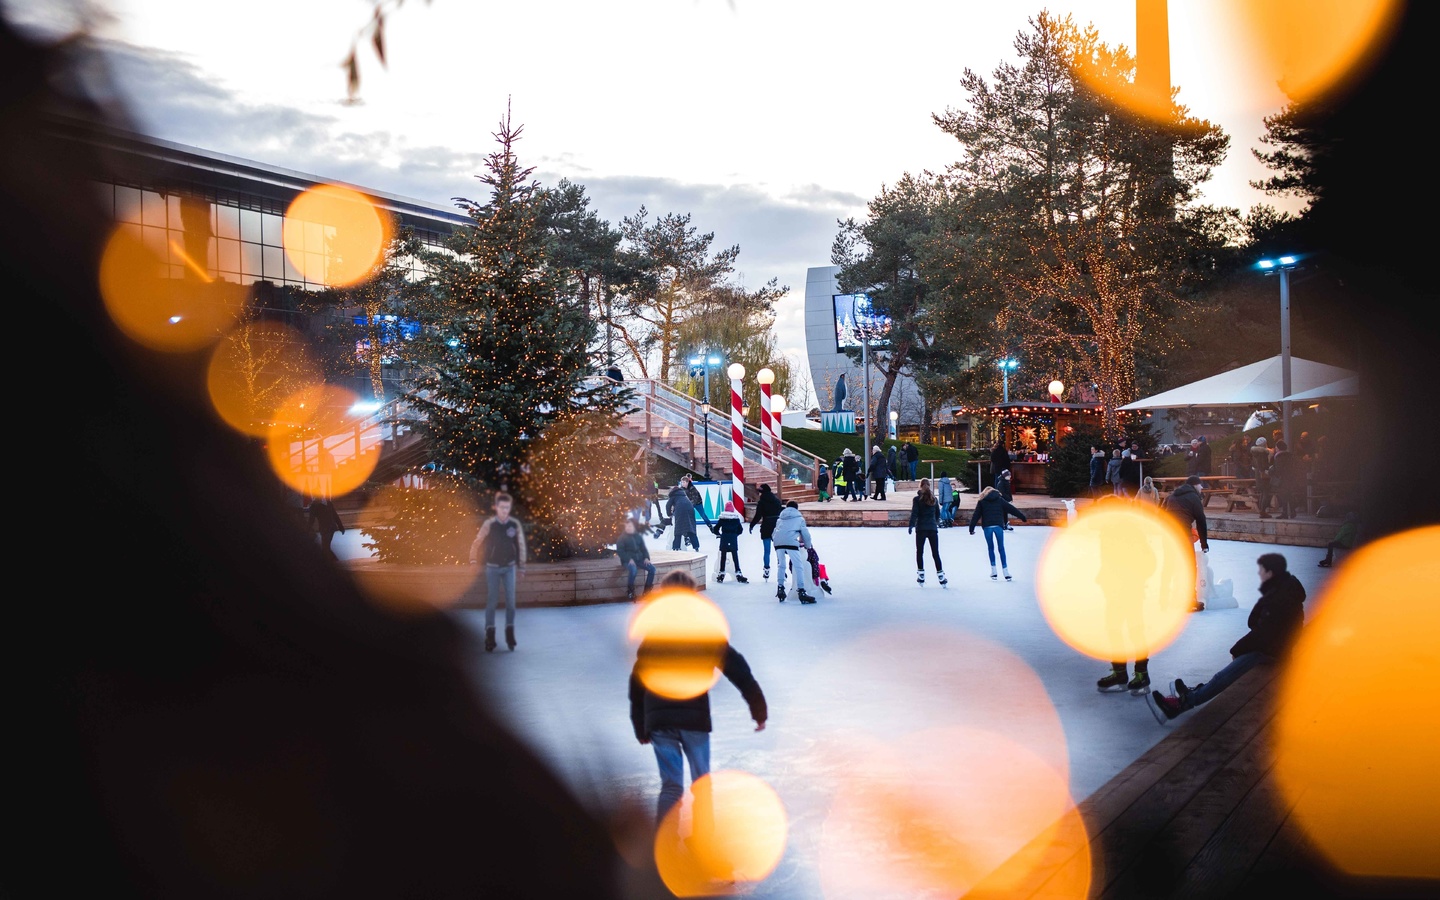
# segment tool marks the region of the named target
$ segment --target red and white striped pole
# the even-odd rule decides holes
[[[776,445],[773,440],[775,429],[772,422],[771,399],[772,385],[776,375],[769,367],[760,369],[756,374],[761,391],[761,461],[776,468]]]
[[[745,501],[744,478],[744,457],[743,453],[744,439],[743,427],[744,423],[743,406],[741,394],[745,369],[742,364],[736,363],[729,366],[727,371],[731,381],[731,430],[732,452],[732,501],[736,510],[744,517]]]

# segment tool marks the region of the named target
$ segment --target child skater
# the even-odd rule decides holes
[[[748,583],[748,579],[742,574],[738,554],[738,538],[744,531],[744,520],[735,509],[733,502],[727,502],[724,510],[719,516],[715,528],[720,539],[719,562],[719,570],[715,580],[723,582],[726,576],[726,558],[728,553],[734,562],[735,580],[740,583]]]

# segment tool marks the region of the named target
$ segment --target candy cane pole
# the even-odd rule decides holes
[[[778,468],[777,456],[776,452],[778,448],[773,439],[775,429],[772,423],[772,405],[771,396],[772,386],[775,376],[773,371],[767,367],[760,370],[755,374],[761,390],[761,436],[762,442],[761,461]]]
[[[728,368],[727,372],[731,380],[731,431],[732,453],[732,501],[737,512],[744,516],[745,502],[744,477],[744,457],[743,453],[744,439],[743,430],[744,420],[741,393],[745,369],[742,364],[735,363]]]

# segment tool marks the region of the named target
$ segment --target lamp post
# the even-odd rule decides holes
[[[711,354],[707,352],[693,356],[689,360],[692,378],[697,367],[703,371],[703,383],[704,399],[707,403],[711,399],[709,381],[709,374],[711,367],[718,367],[723,360],[718,356]]]
[[[898,416],[898,412],[893,410],[889,412],[889,418],[890,422],[889,431],[890,440],[894,441],[897,440]]]
[[[1289,273],[1298,263],[1298,257],[1293,255],[1285,255],[1274,259],[1261,260],[1258,264],[1259,268],[1267,274],[1273,271],[1278,271],[1280,288],[1282,389],[1282,435],[1287,447],[1291,446],[1290,432],[1291,402],[1287,399],[1292,391],[1291,381]]]
[[[709,449],[710,442],[709,439],[708,422],[712,408],[708,402],[702,405],[702,410],[704,425],[703,433],[704,437],[705,455],[705,461],[706,481],[711,480],[711,467]]]
[[[745,367],[739,363],[735,363],[728,367],[727,373],[731,380],[731,433],[732,455],[732,502],[736,511],[744,515],[745,503],[743,442],[744,408],[741,396],[742,381],[746,373]]]
[[[771,392],[775,374],[770,368],[766,367],[759,370],[756,374],[756,378],[760,386],[761,394],[761,420],[760,424],[761,440],[761,461],[776,466],[772,437],[773,429],[772,425]]]
[[[1008,376],[1010,372],[1018,368],[1019,364],[1018,360],[1007,356],[998,363],[998,367],[1002,372],[1002,403],[1008,403]]]

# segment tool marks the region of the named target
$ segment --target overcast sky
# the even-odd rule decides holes
[[[529,0],[523,4],[409,0],[393,10],[386,27],[388,68],[362,47],[360,104],[347,104],[341,61],[375,7],[370,0],[247,0],[243,3],[198,3],[193,0],[117,0],[99,5],[110,18],[96,30],[111,48],[111,84],[147,132],[161,138],[445,205],[457,196],[484,198],[476,175],[508,101],[525,131],[517,152],[545,184],[566,177],[585,185],[600,215],[615,223],[644,204],[652,214],[689,212],[699,230],[715,232],[716,247],[740,244],[738,268],[751,288],[775,277],[792,291],[777,307],[780,347],[803,360],[803,289],[807,267],[827,264],[838,218],[863,215],[868,198],[907,171],[941,170],[956,157],[956,143],[933,124],[931,115],[964,102],[958,83],[965,67],[987,74],[1013,55],[1013,39],[1041,8],[1095,25],[1106,42],[1135,47],[1135,3],[1125,0],[1025,4],[992,0],[728,0]],[[1246,183],[1265,174],[1248,151],[1285,99],[1269,76],[1237,50],[1221,8],[1238,0],[1170,0],[1171,72],[1182,102],[1232,135],[1231,154],[1205,192],[1208,201],[1245,209],[1266,199]],[[66,21],[68,4],[54,0],[0,0],[12,20]]]

